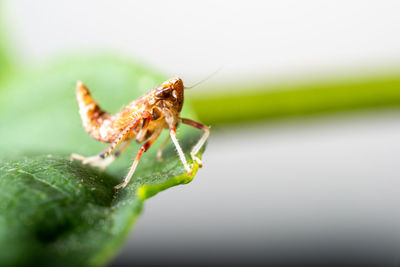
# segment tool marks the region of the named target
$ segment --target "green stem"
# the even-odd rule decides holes
[[[192,103],[199,118],[206,124],[214,125],[271,119],[344,111],[388,107],[400,106],[400,72],[354,78],[345,78],[287,84],[283,85],[260,84],[253,86],[236,85],[226,86],[217,94],[202,95],[194,99]]]

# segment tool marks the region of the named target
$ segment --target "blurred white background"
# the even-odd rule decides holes
[[[147,201],[144,212],[122,254],[114,261],[113,265],[155,263],[213,263],[246,264],[331,261],[396,264],[400,263],[400,215],[398,210],[400,178],[399,154],[400,150],[400,110],[394,109],[382,112],[353,113],[349,116],[327,116],[310,119],[287,120],[277,123],[261,123],[213,130],[203,159],[205,164],[191,184],[170,189]],[[47,61],[60,54],[77,51],[109,51],[142,61],[161,70],[169,76],[181,76],[190,85],[222,67],[221,71],[207,83],[257,79],[284,81],[295,78],[309,78],[331,73],[355,73],[398,65],[400,61],[400,1],[395,1],[208,1],[95,1],[7,0],[6,4],[14,39],[19,46],[20,58],[31,63]]]
[[[64,1],[40,0],[34,1],[24,0],[6,0],[11,11],[9,15],[16,33],[14,37],[23,52],[20,57],[26,60],[44,61],[67,51],[112,51],[139,59],[163,71],[170,76],[180,75],[187,80],[202,78],[219,68],[224,67],[216,79],[249,79],[249,77],[262,77],[275,78],[279,76],[310,74],[321,71],[339,70],[368,65],[397,63],[399,59],[400,37],[399,33],[400,17],[398,13],[400,6],[399,1],[366,1],[358,0],[320,1],[316,0],[298,1],[142,1],[119,0],[115,1],[78,0]]]

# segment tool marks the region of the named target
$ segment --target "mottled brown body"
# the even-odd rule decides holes
[[[136,140],[138,143],[145,142],[139,151],[129,173],[125,179],[124,183],[116,187],[117,189],[125,187],[131,178],[142,153],[146,151],[155,141],[161,133],[162,129],[169,129],[171,138],[177,148],[178,154],[187,171],[191,172],[183,153],[176,139],[176,128],[179,122],[198,128],[206,132],[193,149],[191,153],[192,158],[201,165],[200,159],[195,156],[207,139],[209,132],[209,128],[197,122],[187,119],[180,118],[180,113],[182,109],[184,98],[184,86],[181,78],[171,78],[146,94],[128,104],[123,110],[115,114],[109,114],[102,110],[96,101],[95,102],[87,88],[80,82],[77,83],[76,93],[79,106],[79,111],[82,121],[84,129],[94,138],[102,142],[112,143],[106,150],[97,156],[87,158],[73,154],[70,158],[81,159],[84,164],[89,163],[95,166],[104,167],[113,161],[122,151],[117,151],[112,159],[104,162],[98,162],[106,157],[123,141]],[[158,158],[161,159],[161,151],[159,151]]]
[[[156,128],[168,128],[169,126],[166,121],[163,110],[168,110],[172,117],[178,117],[183,105],[183,93],[184,87],[181,79],[177,78],[172,78],[146,94],[128,104],[122,111],[115,114],[109,114],[102,110],[96,101],[92,97],[87,88],[80,81],[76,89],[77,100],[79,105],[79,110],[84,129],[94,138],[102,142],[109,143],[113,142],[124,129],[134,120],[140,119],[144,111],[149,113],[152,117],[145,131],[136,141],[142,142],[153,133]],[[141,129],[141,125],[139,125],[128,134],[128,139],[136,137]],[[172,95],[174,90],[176,98]],[[169,93],[167,89],[172,89]]]

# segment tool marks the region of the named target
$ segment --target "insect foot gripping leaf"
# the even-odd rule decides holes
[[[170,136],[174,144],[185,169],[190,176],[193,171],[188,164],[182,149],[176,137],[176,128],[179,122],[202,130],[204,133],[192,150],[191,155],[192,159],[201,167],[202,163],[197,154],[206,141],[209,135],[209,127],[190,119],[180,118],[180,113],[182,109],[184,92],[183,81],[179,78],[171,78],[144,95],[128,104],[121,112],[111,115],[102,110],[92,97],[88,89],[84,86],[82,82],[77,82],[76,92],[81,118],[85,129],[94,139],[111,144],[107,149],[98,155],[92,156],[87,158],[76,154],[71,154],[71,160],[76,159],[81,160],[83,164],[88,164],[103,169],[111,163],[125,150],[131,139],[135,139],[139,143],[144,142],[137,154],[135,159],[132,164],[130,169],[123,182],[115,187],[116,190],[126,187],[131,179],[136,169],[143,152],[147,151],[157,139],[164,128],[169,129]],[[111,154],[122,142],[126,142],[121,148],[112,154]],[[162,152],[163,147],[161,147],[157,155],[160,161]]]
[[[1,143],[0,166],[0,266],[19,266],[23,265],[50,266],[97,266],[106,264],[117,252],[142,209],[144,200],[169,187],[191,182],[199,167],[196,161],[187,163],[193,164],[191,176],[187,172],[171,144],[165,148],[162,162],[156,161],[157,149],[163,146],[162,142],[157,142],[144,154],[131,182],[116,195],[112,188],[120,182],[138,149],[134,144],[116,161],[103,172],[79,162],[70,162],[67,155],[74,151],[84,154],[94,153],[102,149],[102,144],[93,140],[82,130],[74,96],[72,79],[79,77],[98,91],[93,92],[100,103],[110,110],[118,110],[124,101],[137,98],[164,79],[145,68],[133,65],[125,60],[101,57],[82,57],[76,60],[71,59],[67,62],[49,66],[41,73],[21,77],[0,90],[0,120],[4,126],[0,132],[0,140],[8,140]],[[186,158],[190,158],[191,149],[201,137],[201,132],[180,124],[178,138]],[[185,117],[196,117],[186,102],[180,114]],[[203,148],[195,155],[200,158]],[[36,94],[40,88],[40,95]]]

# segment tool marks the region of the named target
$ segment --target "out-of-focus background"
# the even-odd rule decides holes
[[[397,266],[400,262],[400,216],[399,211],[400,163],[400,109],[395,106],[390,108],[362,110],[349,112],[226,125],[214,125],[204,157],[204,166],[191,184],[172,188],[148,200],[143,213],[122,253],[112,262],[112,266],[143,264],[228,264],[232,265],[263,264],[283,265],[304,264],[355,264]],[[224,89],[223,95],[247,90],[246,84],[261,83],[286,84],[334,77],[372,76],[377,73],[397,71],[400,65],[400,1],[373,1],[186,1],[93,1],[7,0],[5,4],[8,28],[19,52],[17,57],[26,64],[39,64],[50,60],[56,56],[88,51],[109,52],[142,62],[169,76],[180,76],[189,87],[219,69],[215,75],[186,94],[189,100]],[[237,83],[244,86],[228,86]]]

